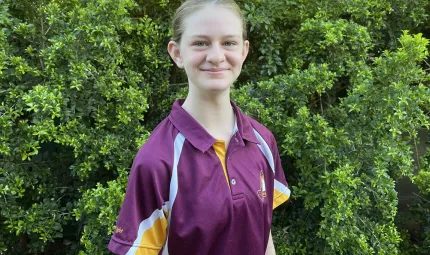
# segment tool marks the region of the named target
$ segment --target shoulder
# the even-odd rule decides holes
[[[161,121],[152,132],[145,144],[139,149],[135,156],[132,167],[132,172],[139,172],[138,175],[169,175],[173,164],[174,150],[173,146],[176,130],[166,117],[162,122]]]
[[[276,146],[276,143],[275,138],[273,134],[267,127],[256,120],[244,114],[244,118],[246,118],[254,130],[254,132],[257,132],[264,140],[269,146]]]

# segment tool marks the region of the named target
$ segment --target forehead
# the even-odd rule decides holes
[[[198,35],[204,35],[210,37],[227,36],[225,35],[242,36],[242,21],[240,17],[233,11],[227,8],[220,6],[213,5],[209,5],[193,13],[187,17],[184,21],[184,30],[183,37],[189,38]]]

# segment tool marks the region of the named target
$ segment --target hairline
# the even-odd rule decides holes
[[[180,32],[179,38],[175,38],[175,22],[178,19],[179,11],[185,11],[181,10],[182,4],[177,10],[174,16],[173,23],[172,22],[173,31],[172,40],[179,44],[183,41],[181,40],[185,30],[185,25],[186,21],[192,14],[205,8],[209,5],[216,6],[232,11],[239,19],[241,24],[242,30],[240,36],[242,41],[246,41],[247,37],[246,25],[246,21],[242,11],[235,1],[231,1],[235,4],[223,3],[219,3],[217,0],[212,2],[204,2],[200,3],[194,8],[191,7],[192,10],[184,14],[184,16],[179,19],[180,22],[178,31]],[[186,0],[183,4],[187,2]]]

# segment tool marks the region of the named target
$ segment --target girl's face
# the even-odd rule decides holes
[[[223,91],[229,88],[239,75],[241,71],[243,63],[248,53],[249,46],[249,42],[242,39],[242,21],[233,11],[219,6],[208,5],[204,8],[193,13],[184,20],[184,31],[180,43],[170,41],[168,48],[169,52],[178,67],[184,68],[188,77],[189,85],[203,91]]]

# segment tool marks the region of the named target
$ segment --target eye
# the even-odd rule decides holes
[[[193,45],[196,46],[201,47],[206,46],[209,44],[207,42],[201,41],[196,41],[198,42],[194,42]]]
[[[231,41],[224,42],[224,45],[227,46],[232,46],[236,45],[236,43],[232,41]]]

